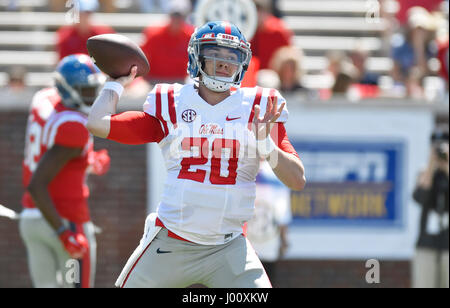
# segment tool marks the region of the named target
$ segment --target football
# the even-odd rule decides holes
[[[132,66],[136,65],[138,68],[137,77],[147,75],[150,69],[149,63],[144,53],[139,46],[127,37],[119,34],[103,34],[89,38],[87,42],[87,47],[89,54],[93,59],[95,63],[102,72],[115,79],[120,77],[129,75]]]

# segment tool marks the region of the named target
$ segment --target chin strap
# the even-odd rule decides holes
[[[212,78],[205,74],[203,74],[201,83],[202,82],[206,87],[212,91],[217,92],[223,92],[227,91],[231,88],[232,84],[231,82],[222,81],[216,80]],[[225,78],[228,79],[232,79],[230,78]]]

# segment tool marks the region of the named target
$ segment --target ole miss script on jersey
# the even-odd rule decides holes
[[[209,104],[200,97],[194,85],[157,84],[149,95],[143,107],[145,113],[159,120],[163,137],[158,143],[164,157],[168,175],[166,180],[161,202],[158,207],[158,217],[169,230],[187,240],[206,245],[215,245],[227,242],[242,234],[242,225],[252,217],[255,197],[255,180],[259,167],[259,158],[256,151],[256,141],[254,135],[249,128],[254,116],[253,107],[259,104],[261,108],[261,115],[265,114],[268,97],[278,97],[278,107],[286,100],[275,90],[259,88],[241,88],[221,102],[213,106]],[[279,126],[278,132],[282,137],[275,136],[276,142],[282,149],[283,140],[289,144],[282,123],[287,120],[288,114],[286,107],[278,120]],[[291,147],[288,151],[296,155],[295,150]]]
[[[75,223],[81,223],[89,221],[89,213],[86,200],[90,194],[85,182],[85,172],[88,165],[88,154],[93,151],[93,144],[92,137],[86,128],[87,116],[79,112],[66,108],[62,103],[56,88],[48,88],[38,92],[34,97],[31,105],[27,125],[23,166],[23,186],[27,187],[35,170],[44,153],[54,145],[59,145],[69,147],[76,147],[84,149],[81,156],[68,162],[52,181],[48,187],[51,198],[55,205],[59,215]],[[21,202],[25,208],[34,208],[34,203],[30,195],[26,191]]]

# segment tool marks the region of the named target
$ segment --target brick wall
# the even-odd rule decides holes
[[[93,222],[104,231],[97,236],[98,248],[96,287],[112,287],[124,264],[138,243],[143,230],[146,208],[146,187],[145,146],[126,146],[96,138],[96,149],[107,148],[112,160],[110,172],[104,177],[90,177],[89,182],[91,189],[90,205]],[[365,281],[366,270],[364,261],[287,260],[279,263],[277,269],[277,276],[273,281],[274,287],[368,287]],[[0,202],[20,212],[20,200],[22,192],[21,181],[21,167],[26,118],[26,111],[0,111]],[[31,287],[27,264],[25,248],[19,235],[17,223],[0,217],[0,287]],[[380,263],[381,284],[377,287],[409,287],[410,283],[409,261],[385,261]]]
[[[380,261],[380,284],[370,284],[366,283],[366,274],[368,270],[365,266],[366,260],[346,260],[342,261],[330,260],[285,260],[279,262],[276,266],[276,274],[273,280],[273,287],[291,288],[295,287],[316,288],[366,288],[370,287],[391,288],[410,288],[410,261]]]

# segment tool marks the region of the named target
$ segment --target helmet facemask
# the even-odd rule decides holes
[[[236,36],[226,35],[220,33],[215,37],[205,37],[198,39],[193,39],[190,43],[188,52],[194,59],[198,67],[198,73],[196,77],[201,76],[201,82],[209,89],[215,92],[224,92],[233,87],[239,88],[244,74],[248,67],[251,57],[251,53],[249,47],[246,43],[240,41]],[[224,63],[225,65],[237,67],[232,76],[218,76],[216,72],[218,62]],[[206,74],[205,69],[206,61],[211,61],[213,66],[213,70],[212,74]]]
[[[63,104],[72,109],[75,109],[87,114],[89,113],[94,102],[99,93],[100,87],[104,84],[106,77],[100,73],[92,74],[87,77],[88,82],[85,84],[76,84],[72,86],[68,84],[65,78],[60,73],[56,72],[55,75],[55,79],[57,87],[69,94],[63,98]]]

